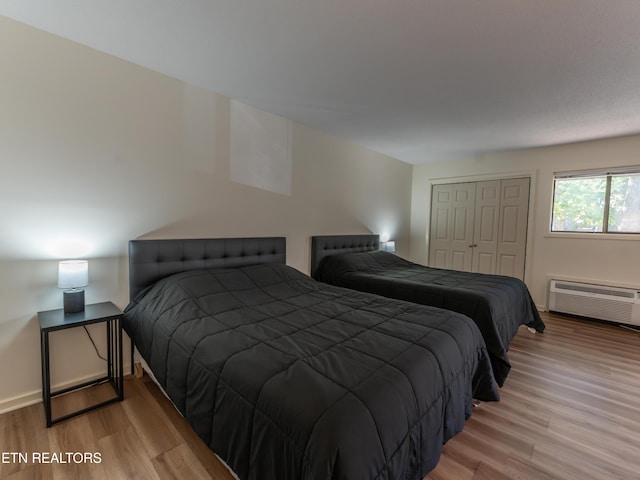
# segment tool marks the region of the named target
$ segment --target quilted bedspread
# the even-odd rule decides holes
[[[329,256],[323,259],[314,277],[322,282],[422,304],[434,306],[462,313],[472,318],[480,328],[490,355],[495,379],[501,387],[504,383],[511,367],[507,352],[510,343],[521,325],[527,325],[540,332],[544,331],[545,326],[525,284],[518,278],[432,268],[416,264],[383,250],[361,253],[348,253]]]
[[[472,398],[489,401],[499,399],[485,345],[477,326],[465,315],[323,284],[285,265],[269,264],[226,269],[196,270],[167,277],[139,294],[125,310],[124,327],[169,397],[203,440],[243,479],[404,479],[420,479],[437,464],[444,443],[461,430],[472,409]]]

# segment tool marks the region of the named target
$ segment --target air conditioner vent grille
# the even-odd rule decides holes
[[[609,300],[562,294],[556,295],[556,311],[585,316],[601,319],[620,322],[628,322],[631,317],[633,304],[620,302],[613,300]]]
[[[640,325],[640,290],[602,285],[555,280],[550,281],[549,310],[557,312],[570,314],[622,323]]]

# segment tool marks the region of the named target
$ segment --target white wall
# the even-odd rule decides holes
[[[87,303],[111,300],[124,309],[128,299],[127,241],[134,238],[287,236],[288,264],[308,272],[310,235],[389,231],[396,240],[399,253],[408,256],[412,167],[292,122],[287,128],[290,163],[290,193],[277,193],[231,181],[231,100],[1,17],[0,19],[0,318],[0,410],[41,398],[39,330],[35,312],[62,307],[62,293],[56,288],[57,260],[80,257],[89,259],[90,284],[86,291]],[[94,374],[103,367],[81,329],[52,334],[52,383],[56,385]],[[99,346],[103,345],[103,330],[97,327],[92,329]]]
[[[640,237],[619,235],[593,236],[582,234],[550,234],[550,218],[552,202],[553,176],[555,172],[640,164],[640,136],[625,137],[543,148],[515,151],[414,167],[412,197],[411,230],[411,248],[410,257],[413,261],[426,264],[428,257],[428,236],[431,183],[447,179],[453,182],[478,178],[483,179],[527,175],[532,177],[531,199],[525,280],[537,305],[544,308],[547,304],[548,281],[550,277],[591,281],[640,289]]]

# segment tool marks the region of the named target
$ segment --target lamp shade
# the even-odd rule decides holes
[[[88,262],[85,260],[68,260],[59,262],[58,281],[58,288],[72,289],[87,286],[88,284]]]

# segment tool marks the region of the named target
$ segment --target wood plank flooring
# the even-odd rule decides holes
[[[576,479],[585,480],[640,479],[640,334],[617,326],[546,314],[543,318],[548,326],[544,334],[531,334],[522,327],[510,347],[511,372],[501,392],[501,403],[484,403],[474,410],[463,431],[446,444],[439,464],[426,478],[430,480],[531,479],[559,480]]]
[[[491,480],[514,479],[569,480],[631,479],[640,477],[640,333],[606,324],[544,314],[547,329],[544,334],[531,334],[522,326],[509,351],[513,368],[501,392],[502,402],[482,403],[467,422],[463,431],[446,444],[439,464],[425,479],[430,480]],[[151,380],[128,377],[125,383],[125,400],[45,429],[42,404],[38,404],[0,415],[0,452],[10,452],[55,452],[100,452],[101,463],[40,463],[0,460],[0,478],[16,479],[201,479],[228,480],[233,479],[220,462],[197,437]]]

